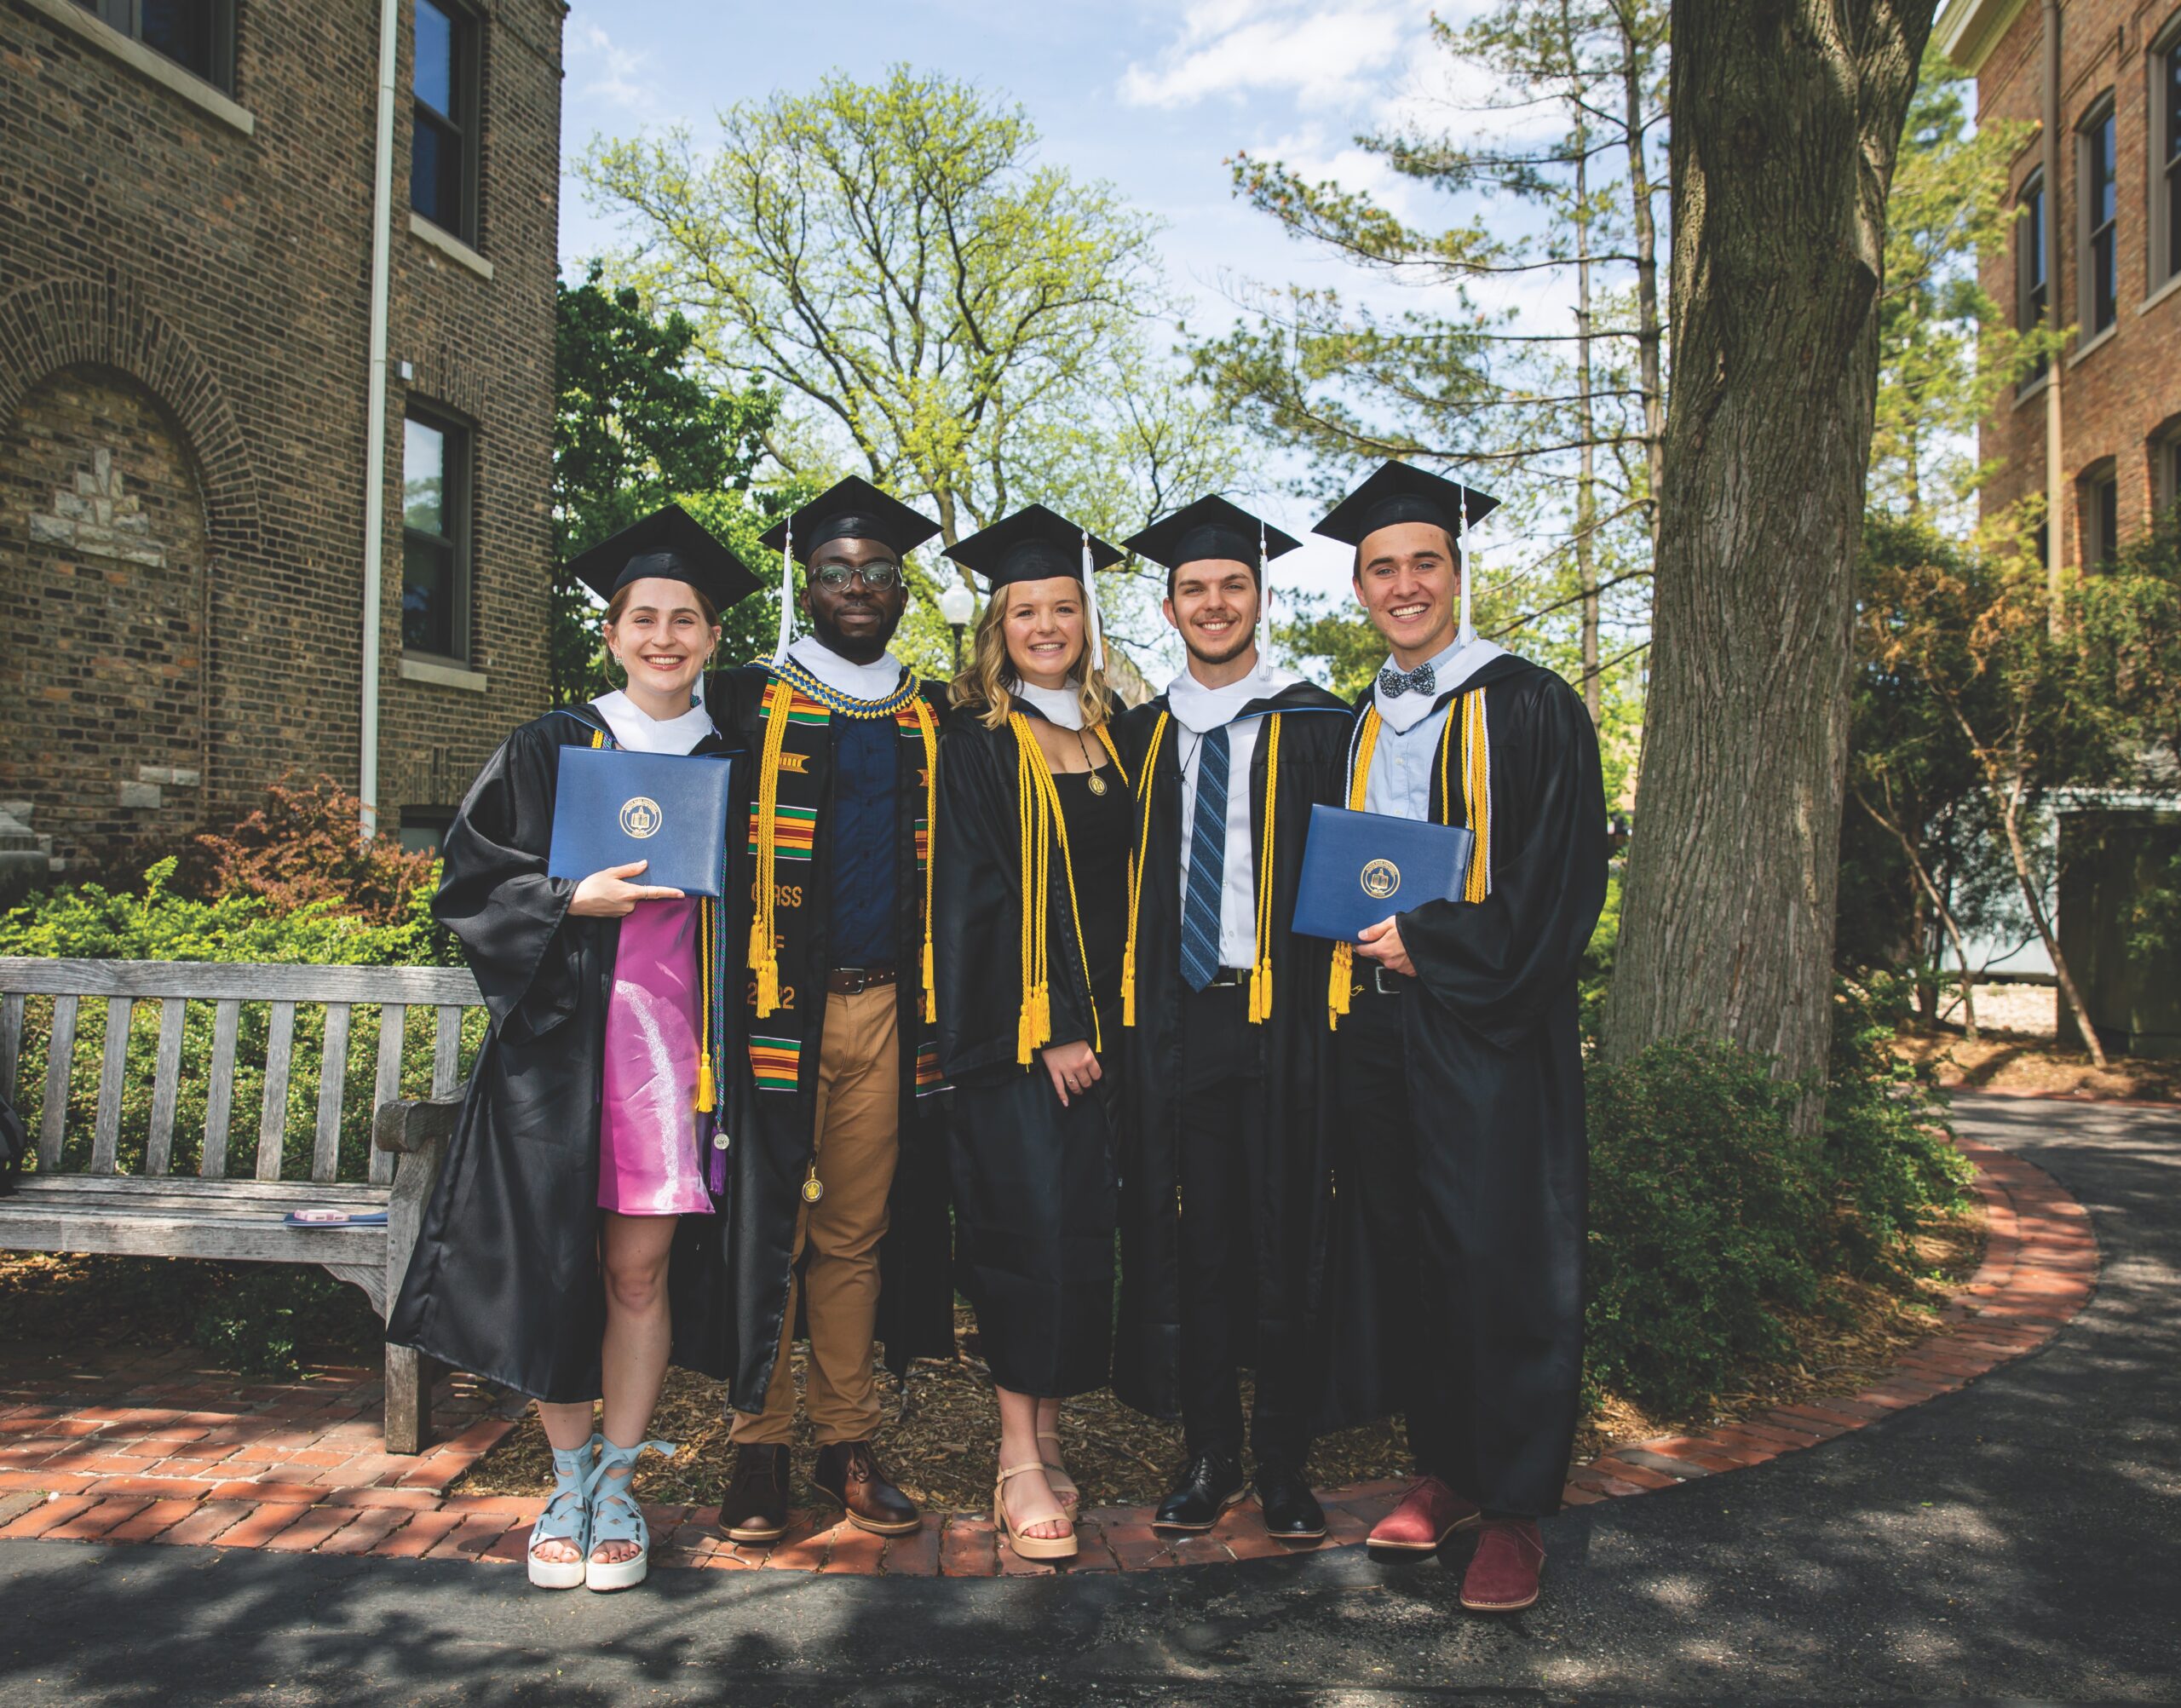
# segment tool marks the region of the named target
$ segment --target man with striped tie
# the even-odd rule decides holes
[[[1169,571],[1165,612],[1187,648],[1187,667],[1160,697],[1125,716],[1117,736],[1137,793],[1137,849],[1124,975],[1124,1084],[1133,1107],[1121,1157],[1122,1286],[1113,1385],[1131,1405],[1184,1421],[1188,1458],[1154,1521],[1164,1532],[1207,1532],[1247,1493],[1238,1366],[1257,1372],[1249,1438],[1263,1521],[1274,1536],[1303,1542],[1325,1534],[1325,1518],[1303,1471],[1321,1383],[1330,1204],[1329,1042],[1325,1002],[1331,946],[1288,931],[1311,804],[1337,798],[1351,712],[1339,699],[1269,662],[1263,566],[1298,543],[1222,498],[1202,499],[1135,537],[1129,549]]]

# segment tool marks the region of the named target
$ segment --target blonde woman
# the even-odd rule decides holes
[[[934,912],[941,1067],[956,1088],[951,1148],[958,1284],[977,1313],[982,1354],[993,1375],[1001,1425],[994,1525],[1021,1558],[1055,1561],[1075,1555],[1072,1484],[1062,1469],[1056,1427],[1060,1400],[1105,1385],[1110,1365],[1116,1198],[1109,1048],[1117,1036],[1131,797],[1106,725],[1116,705],[1105,687],[1091,571],[1119,560],[1119,552],[1042,506],[1033,506],[960,543],[947,554],[990,584],[971,665],[953,685],[954,712],[941,744]]]

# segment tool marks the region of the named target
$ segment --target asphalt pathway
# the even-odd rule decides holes
[[[1442,1565],[1381,1567],[1355,1550],[1300,1559],[1096,1578],[927,1581],[711,1573],[665,1573],[643,1591],[615,1597],[532,1593],[514,1569],[214,1550],[20,1542],[0,1545],[0,1703],[470,1704],[1154,1702],[1231,1704],[2181,1701],[2181,1112],[1964,1097],[1962,1129],[2053,1173],[2089,1210],[2105,1267],[2090,1306],[2048,1346],[1968,1386],[1816,1449],[1660,1492],[1572,1511],[1548,1525],[1546,1599],[1528,1614],[1489,1621],[1462,1613],[1455,1599],[1465,1544]]]

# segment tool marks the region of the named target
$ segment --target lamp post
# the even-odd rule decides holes
[[[952,635],[954,673],[958,676],[962,669],[961,649],[963,632],[975,612],[975,597],[970,589],[958,581],[947,587],[940,595],[937,601],[941,614],[950,628]]]

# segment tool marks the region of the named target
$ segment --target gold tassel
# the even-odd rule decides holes
[[[1272,986],[1270,936],[1277,802],[1278,764],[1282,715],[1275,713],[1268,719],[1266,763],[1267,783],[1263,808],[1263,825],[1257,861],[1257,894],[1255,924],[1255,951],[1246,1016],[1251,1024],[1263,1024],[1272,1012]]]
[[[709,897],[700,900],[699,942],[701,1025],[703,1028],[696,1088],[695,1107],[699,1113],[710,1113],[716,1107],[716,1089],[711,1050],[713,1013],[713,955],[715,904]]]
[[[1349,777],[1349,808],[1356,811],[1363,810],[1367,790],[1368,772],[1381,723],[1374,704],[1365,707]],[[1354,959],[1354,946],[1344,941],[1336,944],[1332,953],[1328,990],[1328,1018],[1330,1029],[1337,1030],[1339,1019],[1350,1011]]]
[[[1149,803],[1157,760],[1170,716],[1162,711],[1155,723],[1137,786],[1139,837],[1137,849],[1131,859],[1128,877],[1128,910],[1124,950],[1121,992],[1124,1027],[1133,1027],[1137,1022],[1137,955],[1141,894],[1148,857]],[[1101,738],[1106,739],[1104,727],[1101,725]]]
[[[716,1091],[713,1066],[708,1044],[700,1058],[696,1091],[696,1109],[701,1113],[711,1113],[716,1107]]]
[[[1329,1028],[1337,1031],[1339,1019],[1350,1011],[1353,949],[1348,942],[1337,942],[1333,949],[1328,992],[1328,1009]]]
[[[765,739],[760,773],[757,905],[747,957],[756,981],[757,1017],[765,1018],[780,1007],[780,990],[775,920],[775,857],[780,768],[793,689],[786,679],[776,679],[767,695]]]
[[[936,733],[930,710],[920,693],[912,699],[924,760],[926,846],[924,864],[924,935],[922,958],[923,1020],[928,1023],[936,1021],[933,906],[934,880],[936,851]]]

